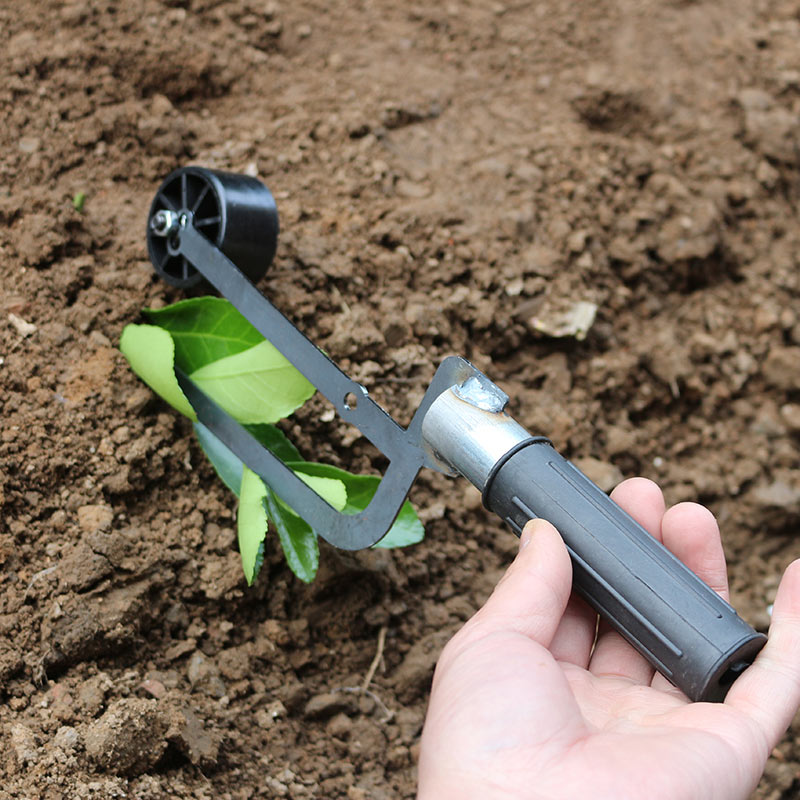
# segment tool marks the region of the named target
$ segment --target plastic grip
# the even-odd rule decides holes
[[[559,530],[572,558],[574,588],[654,666],[693,701],[721,701],[734,680],[750,664],[767,639],[742,620],[732,608],[553,447],[539,439],[512,453],[494,469],[484,490],[484,504],[507,521],[518,535],[528,520],[537,516],[548,520]]]

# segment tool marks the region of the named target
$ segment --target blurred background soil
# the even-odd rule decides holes
[[[639,0],[401,3],[384,0],[156,0],[0,1],[0,694],[0,798],[412,798],[420,732],[433,665],[443,643],[485,599],[515,550],[515,540],[465,483],[425,474],[412,493],[429,532],[424,543],[409,550],[344,557],[325,549],[318,581],[306,587],[291,575],[272,539],[257,586],[246,588],[236,551],[234,503],[195,445],[190,427],[136,380],[116,348],[121,330],[145,306],[160,306],[184,296],[154,278],[143,238],[147,208],[160,181],[176,166],[193,163],[258,175],[276,195],[283,229],[276,262],[259,286],[396,417],[407,422],[444,355],[464,354],[509,392],[513,413],[532,431],[544,433],[606,489],[624,476],[642,474],[661,482],[669,502],[698,498],[718,514],[729,559],[734,604],[751,623],[764,630],[780,573],[800,551],[800,335],[797,207],[800,197],[800,8],[799,0]],[[285,428],[307,457],[368,472],[384,463],[358,435],[314,402]],[[755,797],[772,800],[800,795],[800,728],[795,727],[777,749]],[[570,335],[564,321],[576,305],[597,313],[584,339]],[[360,689],[377,654],[377,667],[366,692]]]

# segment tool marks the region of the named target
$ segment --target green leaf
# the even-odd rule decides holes
[[[83,191],[79,191],[73,196],[72,200],[72,204],[74,209],[79,212],[83,211],[86,200],[86,195]]]
[[[198,421],[174,374],[176,363],[227,412],[245,426],[258,441],[294,470],[295,474],[337,510],[353,515],[367,507],[381,481],[378,477],[354,475],[330,466],[303,461],[297,449],[273,423],[292,412],[314,393],[314,388],[227,300],[207,297],[188,300],[163,309],[145,311],[155,325],[127,325],[119,343],[133,370],[164,399],[195,422],[194,429],[199,442],[223,482],[239,497],[238,534],[244,574],[251,585],[262,566],[269,518],[274,521],[289,566],[303,581],[310,582],[317,572],[319,556],[316,532],[207,428]],[[406,500],[391,530],[375,547],[397,547],[420,541],[425,532],[410,503]]]
[[[288,564],[294,573],[304,582],[312,582],[318,568],[319,555],[316,535],[310,526],[294,512],[266,486],[259,476],[243,465],[238,522],[238,539],[244,572],[249,584],[253,582],[263,561],[263,551],[267,528],[267,516],[273,520]],[[309,476],[298,472],[297,476],[340,511],[346,503],[346,493],[343,485],[339,480]]]
[[[196,422],[193,426],[199,443],[220,478],[230,490],[239,495],[244,464],[212,431],[200,422]],[[300,471],[295,474],[336,509],[340,511],[345,507],[347,501],[346,490],[343,483],[335,478],[309,476]],[[278,429],[274,429],[282,439],[267,430],[275,426],[259,426],[265,438],[272,437],[271,444],[276,444],[276,448],[264,445],[282,460],[281,450],[288,452],[296,452],[291,444]]]
[[[308,524],[286,508],[270,490],[265,487],[265,495],[263,503],[270,517],[275,524],[284,554],[288,564],[297,577],[307,583],[313,581],[319,565],[319,554],[317,536]]]
[[[168,331],[174,338],[177,364],[188,374],[208,364],[251,348],[263,341],[263,337],[227,299],[208,296],[184,300],[161,309],[146,309],[145,313],[151,322]]]
[[[263,563],[264,553],[264,544],[268,528],[268,520],[264,502],[267,490],[262,480],[248,468],[243,467],[239,494],[240,498],[237,519],[238,542],[243,569],[248,585],[252,585]]]
[[[193,427],[199,443],[221,480],[235,494],[239,497],[242,480],[243,470],[243,462],[216,436],[206,426],[199,422],[195,422]]]
[[[317,476],[309,474],[301,467],[297,469],[292,468],[296,475],[308,486],[331,505],[336,511],[343,511],[346,507],[348,501],[348,497],[345,485],[342,481],[336,478]],[[297,513],[292,509],[293,513]]]
[[[123,330],[120,341],[120,349],[125,356],[134,372],[158,394],[178,411],[193,420],[197,419],[196,415],[180,387],[174,374],[174,345],[170,334],[161,328],[155,326],[129,324]]]
[[[378,476],[356,475],[329,465],[307,462],[292,462],[287,465],[297,472],[322,478],[332,478],[343,482],[347,495],[347,502],[342,511],[347,514],[356,514],[366,508],[377,490],[381,480]],[[388,532],[374,547],[387,548],[403,547],[420,542],[424,537],[424,527],[417,516],[412,504],[407,499],[403,504],[397,518]]]
[[[279,428],[270,424],[246,425],[247,430],[263,445],[284,462],[291,461],[303,461],[296,448]]]
[[[202,423],[196,422],[193,427],[200,445],[220,478],[230,490],[238,496],[240,491],[243,463],[231,450]],[[247,426],[251,433],[268,449],[284,462],[291,460],[300,460],[296,449],[280,430],[272,425]]]
[[[238,496],[240,492],[243,472],[247,467],[214,433],[200,422],[195,422],[194,427],[195,433],[201,446],[221,480]],[[338,511],[345,510],[348,500],[345,485],[340,479],[323,476],[308,475],[305,470],[306,462],[300,462],[300,468],[294,471],[296,476]],[[290,512],[298,516],[286,503],[278,498]],[[312,465],[320,467],[324,465]]]
[[[314,394],[314,386],[267,340],[249,349],[208,364],[191,373],[190,378],[226,411],[242,424],[263,423],[273,423],[290,414]]]

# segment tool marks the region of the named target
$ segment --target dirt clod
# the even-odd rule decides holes
[[[23,767],[36,762],[40,754],[33,731],[28,727],[20,723],[16,723],[11,726],[10,735],[10,743],[19,765]]]
[[[107,528],[111,523],[113,516],[113,511],[109,506],[101,504],[92,504],[79,507],[77,511],[79,525],[84,530],[90,533]]]
[[[400,697],[406,701],[427,690],[433,675],[433,670],[439,655],[451,632],[449,631],[436,630],[414,643],[392,676],[395,689]]]
[[[310,719],[324,719],[346,712],[354,712],[357,707],[357,702],[353,696],[342,692],[335,693],[325,693],[314,696],[306,703],[304,710],[304,715]]]
[[[189,759],[191,763],[204,769],[212,768],[216,765],[219,751],[219,743],[214,734],[209,733],[198,716],[192,711],[186,708],[180,708],[172,711],[168,716],[168,729],[165,735],[167,740]]]
[[[207,694],[212,697],[220,698],[224,696],[226,691],[225,685],[220,675],[219,669],[216,664],[201,652],[196,651],[189,660],[187,671],[187,676],[192,688],[196,691]]]
[[[153,767],[162,755],[167,745],[165,738],[166,726],[155,702],[134,698],[126,698],[114,702],[102,716],[86,728],[83,737],[87,756],[99,768],[119,775],[136,776]]]

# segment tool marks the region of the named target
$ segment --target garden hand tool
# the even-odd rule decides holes
[[[168,176],[157,191],[148,216],[147,239],[150,258],[157,272],[174,286],[189,287],[206,279],[324,395],[345,421],[352,424],[389,459],[389,465],[369,506],[355,516],[337,512],[177,368],[178,381],[201,421],[324,539],[337,547],[351,550],[372,546],[387,533],[422,467],[464,477],[481,491],[484,505],[504,520],[518,536],[528,519],[547,518],[560,532],[572,559],[574,588],[659,671],[693,700],[718,701],[764,645],[766,637],[749,626],[731,607],[555,449],[546,436],[532,435],[504,411],[509,396],[465,359],[454,356],[442,361],[407,429],[397,424],[369,395],[366,388],[349,377],[270,303],[253,284],[264,274],[276,251],[279,225],[276,205],[270,191],[256,178],[197,167],[183,167]]]

